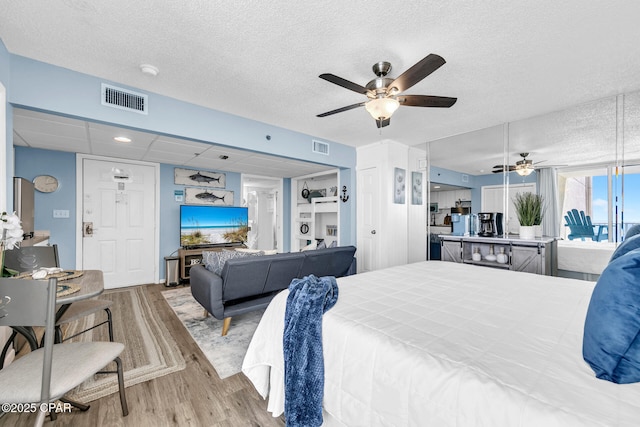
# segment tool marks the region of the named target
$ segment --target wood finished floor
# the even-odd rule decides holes
[[[274,418],[266,410],[266,403],[255,390],[247,378],[241,373],[223,380],[219,378],[214,369],[163,298],[161,292],[166,289],[162,284],[146,285],[149,301],[157,311],[180,348],[186,363],[186,369],[127,388],[126,392],[129,409],[129,416],[123,418],[117,393],[89,403],[92,407],[86,412],[74,411],[70,413],[59,414],[56,421],[52,422],[48,417],[45,426],[71,426],[75,427],[92,426],[223,426],[233,427],[242,426],[285,426],[282,417]],[[32,426],[35,419],[35,414],[8,414],[0,418],[0,426]]]

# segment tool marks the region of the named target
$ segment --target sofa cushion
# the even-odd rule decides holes
[[[298,252],[266,256],[262,256],[257,259],[241,258],[230,260],[224,267],[221,275],[224,279],[222,300],[226,302],[249,297],[267,294],[287,288],[292,279],[296,278],[304,259],[304,255]]]
[[[356,250],[355,246],[342,246],[344,247],[329,248],[321,250],[311,251],[304,252],[305,258],[301,269],[297,276],[300,278],[312,274],[317,277],[328,276],[340,277],[346,275],[353,261]]]
[[[594,289],[588,309],[585,322],[583,344],[583,356],[592,368],[598,378],[617,383],[625,383],[640,382],[640,315],[640,280],[640,249],[635,249],[611,261],[601,275]]]

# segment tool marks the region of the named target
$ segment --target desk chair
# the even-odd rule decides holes
[[[109,300],[99,299],[89,299],[74,303],[67,307],[58,318],[56,324],[57,342],[65,341],[95,328],[104,324],[108,324],[109,340],[113,342],[113,337],[112,314],[110,308],[113,302]],[[59,260],[58,256],[57,245],[48,246],[34,246],[17,248],[9,251],[5,251],[5,266],[19,272],[30,272],[43,267],[59,267]],[[62,336],[61,327],[72,322],[101,311],[105,311],[107,318],[103,321],[98,323],[71,336],[65,337]]]
[[[122,366],[119,356],[124,348],[124,344],[112,342],[82,342],[54,344],[57,279],[53,278],[47,281],[5,278],[0,278],[0,326],[45,326],[44,346],[22,356],[0,371],[0,403],[33,403],[37,409],[36,426],[42,426],[48,410],[45,404],[55,401],[97,373],[117,373],[120,398],[123,416],[129,415],[125,394]],[[100,371],[112,362],[116,363],[116,371]]]

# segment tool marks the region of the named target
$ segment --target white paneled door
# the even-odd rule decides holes
[[[141,164],[98,160],[85,158],[82,163],[83,185],[82,214],[82,264],[84,269],[98,269],[103,271],[105,284],[105,288],[114,288],[155,282],[155,246],[156,172],[155,167]]]
[[[363,272],[372,271],[380,268],[378,255],[380,242],[379,227],[380,198],[379,193],[379,175],[377,167],[359,170],[357,176],[357,202],[358,206],[357,213],[357,222],[358,226],[357,237],[357,241],[358,249],[356,253],[359,273]]]

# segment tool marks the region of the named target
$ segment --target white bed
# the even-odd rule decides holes
[[[600,242],[573,240],[559,240],[557,244],[558,256],[558,270],[568,271],[595,275],[599,276],[607,265],[618,244],[611,242]]]
[[[338,302],[323,318],[323,341],[325,361],[324,423],[352,426],[556,426],[640,426],[640,384],[619,385],[597,379],[581,356],[583,324],[594,283],[445,262],[427,261],[338,279],[340,290]],[[263,397],[269,396],[268,410],[278,417],[284,409],[282,339],[287,290],[276,297],[266,311],[249,347],[242,370]]]

